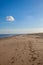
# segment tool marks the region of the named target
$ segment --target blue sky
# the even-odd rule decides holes
[[[43,0],[0,0],[0,33],[6,33],[6,30],[7,30],[7,33],[10,33],[12,31],[13,33],[17,33],[17,32],[20,33],[22,31],[22,32],[26,32],[28,30],[29,31],[31,29],[31,30],[34,29],[35,30],[35,29],[39,29],[39,30],[41,29],[42,30],[43,29]],[[9,19],[9,17],[11,18]],[[36,30],[37,32],[38,30]],[[9,31],[10,30],[10,31]],[[12,30],[13,30],[13,31]],[[24,31],[25,30],[25,31]],[[15,32],[16,31],[16,32]],[[19,31],[19,32],[18,31]]]

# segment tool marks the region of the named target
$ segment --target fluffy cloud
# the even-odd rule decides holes
[[[12,16],[6,16],[6,20],[8,21],[12,21],[10,22],[15,21],[15,18]]]

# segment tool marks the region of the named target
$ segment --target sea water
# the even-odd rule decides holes
[[[14,36],[18,35],[16,34],[0,34],[0,38],[4,38]]]

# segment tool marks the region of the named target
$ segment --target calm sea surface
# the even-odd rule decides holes
[[[0,34],[0,38],[4,38],[14,36],[19,35],[17,34]]]

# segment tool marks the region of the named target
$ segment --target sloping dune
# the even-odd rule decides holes
[[[33,34],[34,35],[22,35],[8,38],[4,39],[0,39],[0,65],[43,65],[43,37],[41,35],[37,35]]]

